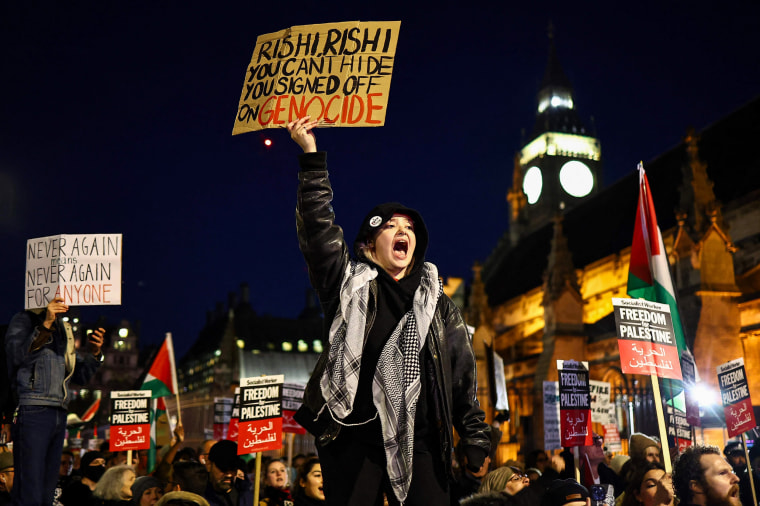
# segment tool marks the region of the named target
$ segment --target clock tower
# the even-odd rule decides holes
[[[538,95],[535,124],[528,141],[516,155],[514,164],[513,185],[506,196],[510,206],[510,233],[513,243],[523,236],[551,222],[554,216],[573,207],[596,193],[600,187],[601,164],[600,141],[591,135],[579,118],[575,105],[572,87],[561,67],[557,58],[552,28],[550,24],[549,33],[549,57],[542,83]]]

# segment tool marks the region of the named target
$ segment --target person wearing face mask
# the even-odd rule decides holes
[[[90,504],[93,500],[93,492],[98,482],[102,477],[106,471],[105,460],[100,452],[94,451],[89,451],[81,458],[79,472],[81,475],[81,480],[74,480],[64,489],[58,501],[65,506],[74,506]]]
[[[449,503],[449,481],[454,427],[460,436],[470,468],[478,471],[491,450],[490,431],[476,397],[476,367],[470,338],[459,309],[443,291],[436,266],[425,261],[429,233],[419,212],[394,201],[376,206],[362,221],[353,247],[353,258],[331,207],[332,189],[326,166],[326,153],[317,151],[313,129],[318,125],[307,116],[287,125],[292,138],[302,149],[296,211],[297,232],[312,284],[318,294],[327,325],[323,341],[330,343],[319,359],[309,381],[296,420],[315,436],[324,480],[326,500],[332,505],[382,505],[384,492],[391,506],[402,503],[410,506]]]

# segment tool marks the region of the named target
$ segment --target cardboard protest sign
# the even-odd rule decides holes
[[[663,378],[682,379],[678,353],[669,305],[638,299],[612,298],[618,335],[618,341],[622,373],[630,374],[655,375]]]
[[[221,440],[226,439],[233,406],[233,398],[225,398],[215,397],[214,400],[213,436],[214,440]]]
[[[79,306],[86,305],[121,305],[121,268],[122,234],[90,234],[88,235],[60,235],[28,239],[26,250],[25,309],[43,308],[57,296],[61,296],[66,304]]]
[[[559,373],[559,383],[561,442],[563,447],[584,446],[593,445],[588,363],[569,360],[556,360]]]
[[[669,440],[673,445],[673,447],[678,448],[679,453],[683,452],[687,447],[692,445],[691,434],[691,427],[687,420],[686,412],[669,405],[667,406],[668,422],[668,434]]]
[[[234,393],[234,397],[226,439],[238,442],[239,424],[240,402],[240,388],[236,386]]]
[[[558,382],[552,381],[543,381],[544,427],[544,450],[562,449],[562,444],[560,434],[560,416],[559,393]]]
[[[353,22],[295,26],[284,30],[259,36],[246,74],[233,129],[233,135],[268,128],[277,128],[306,115],[326,126],[383,126],[385,119],[400,22]]]
[[[589,385],[591,416],[592,422],[604,424],[614,423],[614,413],[612,419],[610,419],[611,408],[610,397],[610,383],[594,380],[590,380]]]
[[[717,372],[728,433],[730,438],[740,435],[756,426],[752,404],[745,371],[743,358],[739,358],[717,366]]]
[[[275,375],[241,379],[240,394],[240,412],[238,442],[238,454],[244,454],[278,449],[282,447],[282,391],[284,380],[284,375]]]
[[[151,390],[138,390],[134,391],[115,391],[111,392],[110,440],[109,451],[119,451],[150,449],[150,432],[151,414],[150,403],[152,394]]]
[[[283,409],[283,432],[301,434],[305,434],[306,430],[292,418],[300,407],[303,401],[303,397],[305,389],[305,384],[299,383],[284,383],[283,388],[282,411]]]

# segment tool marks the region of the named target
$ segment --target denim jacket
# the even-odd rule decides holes
[[[71,380],[80,385],[85,385],[99,367],[101,360],[89,353],[82,355],[77,353],[74,370],[67,373],[66,368],[67,338],[55,325],[49,340],[37,350],[30,349],[33,342],[40,334],[41,317],[30,311],[17,313],[12,319],[7,330],[5,341],[8,369],[12,387],[16,392],[19,405],[37,405],[67,408],[70,398],[68,386]]]

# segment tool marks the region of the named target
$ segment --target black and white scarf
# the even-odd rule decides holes
[[[424,263],[420,284],[414,294],[412,307],[401,319],[381,351],[372,386],[373,399],[381,424],[389,479],[397,499],[403,504],[406,499],[412,478],[412,463],[414,444],[414,425],[417,402],[421,390],[420,372],[420,354],[430,327],[443,287],[434,264]],[[320,383],[322,393],[331,416],[339,423],[351,413],[357,389],[365,334],[370,282],[377,277],[377,271],[367,264],[352,261],[347,267],[341,287],[339,308],[331,325],[329,336],[330,346],[327,365]]]

